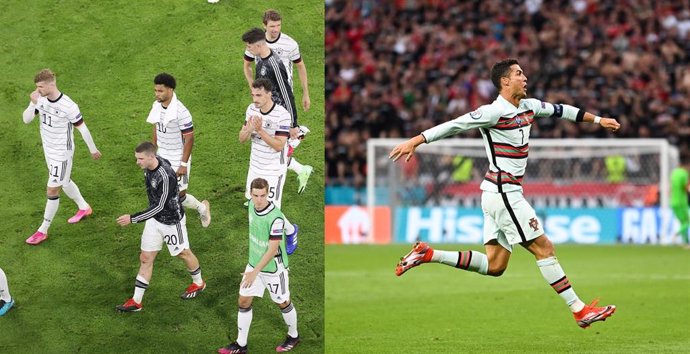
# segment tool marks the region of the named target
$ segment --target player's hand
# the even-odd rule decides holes
[[[184,166],[180,166],[177,171],[176,174],[176,175],[178,178],[187,174],[187,168],[189,167]]]
[[[254,129],[257,133],[261,131],[262,129],[262,117],[258,116],[254,116],[252,117],[251,118],[251,123]]]
[[[30,99],[33,104],[36,104],[38,99],[40,98],[40,95],[37,89],[30,93]]]
[[[244,277],[242,281],[241,286],[243,288],[247,288],[251,287],[257,276],[258,272],[257,273],[255,268],[254,270],[253,270],[249,272],[241,273]]]
[[[391,159],[396,162],[400,157],[405,156],[405,162],[408,162],[414,154],[415,150],[417,146],[424,142],[424,138],[420,135],[417,136],[402,143],[398,145],[393,149],[389,155],[389,159]]]
[[[97,160],[101,158],[102,154],[97,150],[96,152],[92,153],[91,152],[92,158],[92,159]]]
[[[303,107],[304,111],[308,111],[310,109],[310,105],[311,105],[310,99],[308,95],[303,95],[302,100]]]
[[[606,129],[608,129],[612,131],[612,132],[616,132],[620,127],[620,123],[617,122],[616,119],[610,118],[601,118],[600,125]]]
[[[293,139],[298,139],[299,137],[299,126],[295,127],[290,128],[290,138]]]
[[[123,215],[117,218],[117,223],[122,226],[125,226],[130,224],[131,222],[131,216],[128,214],[124,215]]]

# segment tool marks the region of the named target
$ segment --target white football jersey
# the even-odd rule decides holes
[[[72,158],[74,151],[74,125],[82,121],[82,117],[78,105],[67,96],[62,93],[54,102],[45,97],[40,97],[37,101],[35,112],[38,116],[40,121],[40,132],[44,151],[46,158],[54,160],[63,161]]]
[[[426,130],[422,134],[428,143],[474,128],[480,129],[485,144],[485,148],[489,162],[489,170],[480,186],[482,190],[501,193],[522,190],[522,181],[526,168],[529,146],[529,136],[531,127],[535,117],[560,117],[563,109],[560,105],[555,105],[535,99],[521,99],[518,108],[499,95],[493,103],[481,106],[477,110],[463,115],[455,119]]]
[[[179,167],[182,157],[184,148],[184,144],[182,136],[182,131],[188,130],[193,128],[193,123],[191,114],[181,101],[177,100],[177,111],[173,118],[165,117],[168,113],[165,109],[161,109],[159,121],[155,123],[158,149],[158,155],[168,160],[175,171]],[[160,104],[156,100],[153,105]]]
[[[298,43],[292,38],[286,34],[281,32],[276,40],[272,41],[266,41],[268,46],[280,59],[283,63],[288,73],[288,79],[291,89],[293,86],[293,63],[299,63],[301,60],[301,56]],[[245,52],[245,58],[256,60],[258,58],[251,54],[247,49]]]
[[[259,173],[272,176],[280,175],[285,173],[287,169],[287,150],[284,146],[280,151],[276,151],[269,145],[261,139],[260,135],[255,132],[251,136],[251,144],[250,167]],[[291,123],[291,117],[288,111],[282,106],[274,103],[272,108],[268,112],[264,114],[252,102],[246,110],[245,125],[251,116],[262,116],[263,128],[270,136],[282,136],[289,137],[289,131]]]

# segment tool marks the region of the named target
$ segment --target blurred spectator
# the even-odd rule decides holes
[[[361,186],[366,179],[366,138],[407,137],[494,100],[496,92],[489,79],[489,69],[494,62],[507,57],[517,57],[529,80],[528,95],[547,101],[572,104],[603,116],[615,117],[623,124],[616,137],[662,137],[688,152],[690,136],[690,0],[574,0],[546,1],[536,0],[512,1],[368,0],[350,1],[328,0],[326,4],[326,109],[329,114],[326,124],[327,184]],[[605,130],[547,118],[538,120],[532,132],[532,138],[609,137]],[[479,138],[477,129],[462,137]]]

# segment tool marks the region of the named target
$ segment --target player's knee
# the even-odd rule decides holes
[[[179,198],[181,201],[184,197],[185,199],[186,194],[186,190],[183,190],[179,192]]]
[[[248,297],[240,296],[238,299],[238,305],[240,309],[248,309],[251,307],[252,301],[252,297]]]
[[[278,305],[280,309],[284,309],[290,305],[290,301],[289,299],[281,303],[277,303],[277,305]]]
[[[47,190],[47,196],[50,197],[58,197],[60,193],[61,189],[61,187],[48,187]]]

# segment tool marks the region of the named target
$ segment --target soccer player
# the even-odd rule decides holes
[[[68,219],[68,223],[75,223],[92,214],[92,209],[82,196],[78,187],[71,179],[71,174],[74,151],[74,141],[73,128],[77,128],[88,147],[93,159],[98,159],[102,156],[97,148],[80,112],[78,105],[70,98],[59,90],[56,84],[56,75],[49,69],[43,69],[37,73],[34,79],[37,89],[30,94],[30,103],[23,113],[23,120],[25,124],[31,123],[37,114],[40,118],[40,131],[45,158],[48,167],[47,200],[42,223],[36,232],[27,239],[26,243],[36,246],[48,238],[48,230],[59,207],[60,189],[78,205],[78,211],[74,216]]]
[[[165,73],[160,73],[154,79],[155,100],[146,122],[153,124],[153,142],[158,148],[158,155],[169,161],[178,178],[179,196],[184,207],[194,209],[198,212],[202,227],[207,228],[211,221],[210,203],[206,200],[200,201],[195,197],[187,192],[191,168],[191,156],[194,140],[194,131],[192,117],[189,111],[177,97],[174,91],[176,87],[176,80],[172,75]]]
[[[6,275],[0,267],[0,316],[4,316],[14,305],[14,300],[10,294]]]
[[[277,205],[269,200],[269,183],[264,178],[258,178],[251,181],[251,199],[249,207],[249,260],[244,272],[240,286],[238,302],[239,309],[237,317],[238,333],[236,340],[225,347],[218,349],[218,353],[225,354],[247,353],[247,338],[253,315],[252,308],[253,296],[263,297],[265,290],[268,290],[271,298],[281,310],[283,318],[288,328],[288,333],[285,341],[276,348],[276,352],[286,352],[292,350],[300,341],[297,329],[297,313],[290,300],[289,277],[289,263],[285,248],[284,231],[285,218]]]
[[[680,224],[680,228],[678,232],[686,246],[688,245],[688,230],[690,227],[690,219],[688,213],[688,194],[689,172],[687,172],[690,168],[684,156],[683,165],[674,169],[671,174],[671,192],[670,205],[676,218],[677,218]]]
[[[252,64],[256,59],[257,64],[256,71],[256,78],[263,77],[270,79],[275,90],[273,96],[275,101],[285,107],[292,114],[293,123],[290,136],[288,140],[289,147],[288,152],[288,169],[292,170],[297,173],[299,182],[298,193],[303,193],[314,167],[300,164],[293,156],[294,151],[309,131],[307,127],[297,125],[297,113],[294,101],[292,67],[294,62],[297,67],[303,93],[302,100],[303,108],[306,112],[310,107],[310,102],[306,67],[299,51],[299,47],[296,41],[286,34],[281,33],[282,18],[279,13],[274,10],[267,10],[264,14],[263,21],[265,32],[257,28],[250,30],[243,36],[243,40],[248,44],[244,56],[244,74],[251,90],[253,81]],[[289,87],[289,92],[283,92],[283,86]],[[274,54],[278,57],[276,62]],[[277,62],[283,63],[282,67]]]
[[[186,225],[186,217],[178,195],[178,187],[176,174],[167,160],[156,155],[156,146],[149,142],[142,142],[135,150],[136,164],[145,171],[145,180],[149,203],[149,207],[143,211],[132,214],[123,215],[117,218],[117,223],[122,226],[146,221],[141,240],[140,267],[135,282],[134,296],[115,308],[122,312],[134,312],[142,310],[142,299],[151,279],[154,261],[157,254],[165,243],[171,256],[180,258],[185,264],[192,278],[192,283],[181,295],[182,299],[193,299],[207,287],[202,277],[199,262],[191,250]]]
[[[544,232],[534,210],[524,198],[521,184],[526,167],[530,129],[535,117],[546,117],[561,118],[577,122],[592,122],[615,132],[621,126],[615,119],[603,118],[566,104],[554,104],[527,98],[527,78],[516,59],[506,59],[495,64],[491,69],[491,80],[500,93],[493,103],[427,130],[397,146],[390,152],[390,159],[397,160],[404,155],[408,162],[418,145],[428,143],[474,128],[479,128],[484,140],[489,162],[489,170],[481,184],[484,219],[484,241],[486,254],[475,251],[448,251],[434,250],[424,242],[418,242],[408,254],[402,258],[396,269],[397,276],[418,265],[429,262],[436,262],[484,275],[501,276],[507,267],[513,245],[520,244],[536,257],[537,264],[545,280],[566,302],[580,327],[585,328],[594,322],[604,320],[615,312],[616,306],[596,307],[597,300],[588,306],[579,299],[555,256],[554,247]]]
[[[286,161],[286,141],[289,134],[290,115],[284,107],[277,104],[272,100],[271,81],[261,78],[254,81],[252,85],[252,93],[253,103],[248,106],[245,117],[245,122],[239,133],[239,140],[241,144],[251,140],[251,152],[245,192],[245,197],[250,200],[250,184],[255,178],[262,177],[268,180],[269,186],[268,199],[281,209],[282,192],[287,172]],[[292,254],[297,246],[298,226],[285,219],[285,226],[287,234],[287,253]]]

